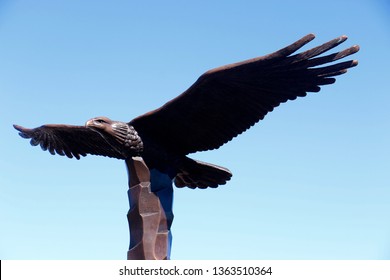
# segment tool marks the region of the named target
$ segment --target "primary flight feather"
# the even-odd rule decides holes
[[[344,42],[348,37],[342,36],[314,48],[294,55],[297,50],[315,38],[310,34],[280,50],[268,55],[213,69],[205,73],[187,90],[161,107],[138,117],[127,123],[118,121],[113,121],[105,117],[94,118],[86,122],[85,126],[57,125],[45,125],[30,130],[14,124],[22,137],[31,139],[31,145],[39,145],[50,153],[79,158],[91,154],[123,159],[141,155],[150,170],[154,168],[169,175],[178,187],[202,188],[215,187],[226,183],[232,175],[228,169],[188,158],[187,154],[195,152],[216,149],[243,132],[265,117],[265,115],[284,102],[305,96],[309,92],[318,92],[321,86],[334,83],[336,76],[343,74],[350,68],[357,65],[357,60],[331,63],[357,52],[360,48],[356,45],[342,51],[322,56],[320,55]]]

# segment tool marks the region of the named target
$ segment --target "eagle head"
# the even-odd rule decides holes
[[[107,134],[113,135],[113,132],[112,125],[116,122],[106,117],[97,117],[89,120],[85,123],[85,125],[87,128],[91,128],[99,131],[109,133]]]

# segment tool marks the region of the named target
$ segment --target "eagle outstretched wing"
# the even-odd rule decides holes
[[[88,154],[98,155],[122,159],[126,159],[105,136],[93,129],[82,126],[78,126],[55,124],[50,124],[37,127],[38,128],[28,129],[14,124],[14,128],[18,130],[23,138],[31,139],[30,143],[35,146],[40,145],[43,150],[48,150],[52,155],[57,154],[71,158],[75,157],[80,160],[80,156],[85,156]]]
[[[326,66],[322,65],[336,61],[359,51],[359,46],[353,46],[342,51],[319,57],[318,56],[344,42],[348,37],[342,36],[312,49],[295,55],[290,55],[315,38],[314,34],[309,34],[296,42],[272,54],[217,68],[204,73],[188,90],[158,109],[142,115],[130,122],[138,132],[142,138],[152,139],[167,150],[180,154],[216,149],[252,126],[283,102],[305,96],[309,92],[319,92],[320,86],[335,83],[334,77],[345,73],[347,69],[357,65],[357,60],[352,60]]]

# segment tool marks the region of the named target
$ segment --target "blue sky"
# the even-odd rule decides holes
[[[125,259],[129,236],[126,215],[128,208],[127,193],[127,177],[124,163],[118,160],[89,156],[78,161],[43,152],[18,136],[11,124],[34,127],[47,123],[83,124],[92,117],[104,115],[117,120],[128,121],[143,113],[156,108],[187,89],[204,72],[215,67],[270,53],[311,32],[318,36],[308,47],[312,47],[346,33],[349,38],[344,47],[359,44],[362,50],[353,57],[359,60],[359,66],[338,79],[335,85],[323,87],[321,92],[283,105],[267,116],[262,122],[218,150],[195,154],[194,158],[227,167],[235,174],[228,184],[217,189],[199,190],[175,189],[172,259],[390,259],[390,147],[390,92],[389,87],[390,5],[385,1],[196,1],[97,1],[1,0],[0,5],[0,78],[1,112],[0,125],[2,138],[0,148],[0,259]]]

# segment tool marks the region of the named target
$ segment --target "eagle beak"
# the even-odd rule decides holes
[[[89,120],[85,123],[85,127],[89,127],[93,125],[94,124],[94,120],[92,119],[90,120]]]

